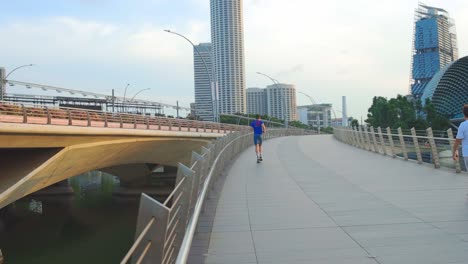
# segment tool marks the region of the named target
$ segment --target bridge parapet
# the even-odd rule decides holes
[[[128,263],[131,259],[131,263],[186,263],[194,236],[199,217],[204,207],[204,203],[222,171],[231,160],[238,154],[251,145],[252,133],[243,131],[230,134],[215,141],[206,148],[202,148],[201,154],[194,152],[192,154],[191,167],[179,164],[175,188],[163,204],[142,193],[140,204],[135,242],[121,263]],[[265,135],[265,140],[277,137],[295,135],[303,135],[305,131],[300,129],[269,129]]]
[[[217,133],[222,133],[226,134],[236,131],[248,130],[249,128],[245,126],[183,119],[171,118],[133,114],[108,112],[76,108],[39,106],[37,105],[20,104],[9,102],[0,102],[0,123],[16,123],[69,126],[94,127],[135,129],[158,130],[179,131]]]
[[[414,160],[421,164],[432,164],[436,169],[443,167],[454,169],[458,173],[466,169],[464,165],[461,161],[454,161],[452,158],[452,151],[455,141],[452,129],[445,131],[434,131],[430,128],[418,131],[413,128],[410,130],[404,130],[401,128],[394,130],[388,127],[384,130],[380,127],[377,128],[377,133],[373,127],[364,127],[345,128],[334,128],[334,137],[344,143],[366,150],[395,158],[401,158],[407,160]]]

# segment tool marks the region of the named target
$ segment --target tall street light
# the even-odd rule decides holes
[[[144,88],[146,89],[142,89],[135,94],[130,100],[131,101],[133,101],[136,96],[142,92],[147,90],[151,90],[151,88]]]
[[[0,100],[2,101],[4,100],[4,96],[6,93],[6,83],[8,79],[8,78],[11,74],[17,70],[26,67],[30,67],[35,65],[33,64],[25,64],[27,65],[22,65],[18,67],[15,68],[11,71],[4,77],[3,78],[4,71],[0,76],[1,80],[0,85],[1,86],[0,93]]]
[[[150,88],[146,88],[144,89],[139,90],[136,94],[135,92],[135,95],[128,101],[133,102],[134,98],[139,94],[144,91],[152,89]],[[124,107],[125,105],[126,99],[125,101],[124,99]]]
[[[266,77],[271,80],[276,87],[280,90],[279,81],[278,81],[275,79],[266,74],[259,72],[255,72],[258,74]],[[287,105],[286,100],[286,93],[285,93],[283,102],[284,104],[284,108],[283,106],[284,112],[284,126],[286,127],[288,126],[288,122],[286,114],[286,109]]]
[[[190,39],[179,33],[166,29],[165,32],[173,34],[183,38],[191,44],[199,57],[202,61],[207,74],[210,80],[211,91],[212,93],[212,101],[213,117],[215,122],[219,122],[219,118],[218,109],[219,109],[218,104],[218,95],[216,89],[216,88],[212,75],[209,70],[205,60],[204,59],[198,49]]]
[[[127,83],[126,87],[125,87],[123,100],[122,104],[123,108],[122,106],[123,109],[122,109],[125,113],[125,105],[126,97],[127,89],[130,85],[131,84]]]

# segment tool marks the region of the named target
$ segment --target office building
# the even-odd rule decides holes
[[[315,104],[311,105],[306,105],[297,107],[297,111],[299,116],[299,121],[304,124],[314,127],[318,127],[322,128],[331,127],[332,125],[332,120],[331,116],[332,106],[331,104]]]
[[[266,89],[258,88],[249,88],[246,90],[247,100],[247,113],[250,114],[257,114],[264,115],[268,113],[267,100],[267,94]]]
[[[194,59],[194,76],[195,98],[195,103],[196,115],[203,120],[208,121],[214,121],[214,114],[213,116],[214,104],[212,86],[209,74],[213,75],[212,64],[212,47],[211,43],[202,43],[195,46],[193,51]],[[204,61],[206,64],[205,66]]]
[[[455,25],[448,12],[440,8],[427,6],[423,4],[419,4],[415,14],[415,20],[413,46],[411,93],[413,97],[417,99],[421,97],[427,85],[431,80],[433,76],[448,64],[458,59],[457,39],[456,36]]]
[[[267,100],[267,115],[278,118],[283,120],[292,121],[297,120],[296,94],[296,90],[294,85],[286,84],[276,84],[267,86],[266,90]]]
[[[245,68],[243,25],[243,0],[210,0],[211,16],[211,34],[213,50],[213,66],[215,78],[218,83],[219,109],[220,113],[232,114],[237,113],[246,113]]]

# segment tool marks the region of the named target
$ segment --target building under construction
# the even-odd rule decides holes
[[[412,76],[411,81],[411,93],[416,100],[421,97],[427,85],[435,74],[448,64],[458,59],[457,39],[454,20],[450,17],[448,12],[441,8],[433,7],[420,3],[415,12],[415,21],[413,39],[413,44],[412,67],[411,72]]]

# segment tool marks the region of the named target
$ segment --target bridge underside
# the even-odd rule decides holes
[[[253,148],[247,149],[235,162],[229,172],[220,195],[214,219],[210,219],[208,214],[201,218],[198,234],[194,243],[193,263],[314,263],[344,263],[348,264],[379,263],[409,264],[446,263],[468,263],[468,179],[466,175],[392,158],[362,150],[344,144],[328,136],[274,138],[264,144],[264,163],[256,164]],[[201,248],[208,245],[208,249],[205,253]],[[204,239],[212,237],[209,243]]]
[[[180,162],[189,164],[192,151],[198,151],[215,137],[222,136],[218,134],[205,135],[198,133],[111,129],[62,127],[0,124],[0,165],[2,169],[0,173],[0,208],[29,194],[66,179],[93,170],[100,170],[112,173],[125,179],[141,177],[150,173],[158,165],[176,166]]]

